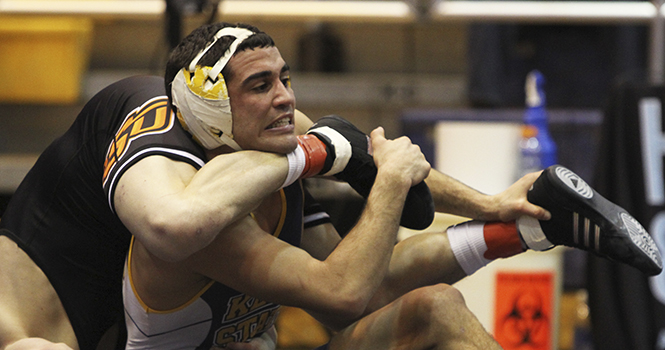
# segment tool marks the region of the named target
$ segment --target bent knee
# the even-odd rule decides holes
[[[443,307],[466,307],[465,300],[461,292],[454,287],[446,284],[438,284],[436,285],[420,288],[411,292],[406,295],[407,298],[412,300],[421,308],[425,308],[426,310],[437,309]]]
[[[424,287],[410,292],[403,296],[402,301],[402,314],[407,319],[420,325],[427,325],[439,315],[453,315],[467,309],[464,298],[461,292],[452,286],[444,284],[440,284],[432,286]]]

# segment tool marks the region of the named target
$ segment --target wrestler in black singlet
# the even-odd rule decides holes
[[[92,98],[85,106],[69,130],[46,149],[14,194],[0,222],[4,234],[16,241],[45,273],[61,299],[76,334],[81,349],[94,349],[106,329],[123,317],[121,287],[123,264],[129,246],[130,234],[112,210],[108,198],[113,198],[113,190],[120,174],[130,165],[147,155],[161,154],[176,160],[187,162],[199,169],[203,163],[204,153],[172,118],[164,92],[163,79],[158,77],[132,77],[111,85]],[[107,180],[104,187],[105,166],[108,171]]]
[[[142,76],[124,79],[104,89],[87,103],[69,130],[46,149],[15,192],[0,222],[0,233],[14,240],[46,274],[63,304],[82,350],[94,349],[105,331],[115,323],[123,320],[122,287],[122,273],[131,235],[113,211],[113,194],[119,178],[126,169],[146,156],[160,155],[188,163],[198,169],[204,164],[205,154],[171,113],[164,91],[163,78]],[[310,214],[320,211],[320,207],[307,196],[305,212]],[[329,218],[322,221],[309,223],[309,227],[329,221]]]

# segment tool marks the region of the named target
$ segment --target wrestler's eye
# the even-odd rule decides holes
[[[282,84],[288,88],[292,87],[291,86],[291,80],[290,76],[287,76],[281,79]]]
[[[251,90],[253,90],[257,92],[264,92],[268,90],[270,86],[270,85],[266,83],[262,83],[256,86]]]

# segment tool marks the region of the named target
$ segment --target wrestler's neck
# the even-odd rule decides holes
[[[205,149],[206,155],[208,160],[210,160],[217,156],[221,154],[225,154],[234,152],[234,151],[230,146],[224,145],[223,146],[210,150]]]

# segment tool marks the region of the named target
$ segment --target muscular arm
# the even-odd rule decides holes
[[[433,169],[426,181],[431,190],[435,205],[436,211],[472,218],[480,218],[486,210],[483,203],[488,200],[488,196],[477,191],[451,177]]]
[[[526,215],[545,220],[549,219],[550,215],[545,209],[527,202],[526,195],[528,189],[540,173],[529,174],[519,180],[503,192],[492,196],[481,193],[454,179],[433,169],[426,181],[431,190],[437,211],[485,221],[508,221],[513,220],[522,215]]]
[[[284,155],[252,151],[243,151],[215,156],[198,171],[188,164],[159,156],[146,157],[127,170],[120,179],[114,196],[116,212],[124,224],[144,245],[152,254],[166,261],[176,261],[181,260],[209,244],[221,230],[256,207],[267,195],[277,190],[284,183],[288,170],[288,163]],[[303,113],[295,111],[297,133],[304,133],[312,123]]]
[[[426,181],[431,190],[435,205],[436,211],[486,221],[508,221],[513,220],[522,215],[526,215],[545,220],[549,219],[550,214],[541,207],[530,204],[526,199],[526,192],[540,173],[528,174],[511,186],[505,191],[496,195],[486,195],[447,175],[432,169]],[[299,132],[304,133],[312,123],[303,115],[307,122],[298,124],[308,126]]]
[[[246,293],[268,301],[304,308],[346,319],[354,319],[362,312],[386,273],[399,223],[399,215],[409,185],[391,175],[379,173],[375,186],[368,199],[367,206],[357,225],[324,261],[314,258],[304,250],[290,245],[268,234],[259,228],[252,218],[241,219],[220,235],[207,247],[186,261],[195,271]]]
[[[288,164],[284,156],[267,153],[246,151],[215,157],[198,171],[188,164],[171,160],[161,156],[150,156],[140,161],[127,170],[120,180],[115,195],[115,207],[118,215],[124,224],[145,246],[151,253],[166,261],[174,261],[181,260],[209,244],[222,229],[257,206],[264,197],[278,189],[286,178]]]
[[[453,284],[466,276],[452,253],[446,232],[436,233],[431,232],[413,236],[397,244],[394,251],[387,274],[376,294],[368,306],[366,313],[373,312],[406,293],[417,288],[440,283]],[[483,195],[451,178],[432,170],[427,180],[432,188],[433,196],[438,210],[479,219],[512,221],[516,216],[527,214],[546,219],[550,214],[543,209],[526,201],[526,191],[540,174],[534,173],[527,175],[509,187],[506,191],[494,196]]]
[[[303,308],[328,316],[328,324],[346,324],[360,315],[380,284],[387,271],[395,241],[404,200],[410,187],[424,178],[429,170],[429,166],[415,146],[403,139],[382,146],[373,138],[378,169],[377,177],[364,210],[357,224],[324,260],[317,259],[301,248],[294,247],[266,233],[250,218],[242,219],[221,234],[207,247],[186,262],[195,271],[253,296],[274,302]],[[311,252],[318,257],[323,257],[331,247]],[[323,233],[335,241],[336,233],[329,231]]]

